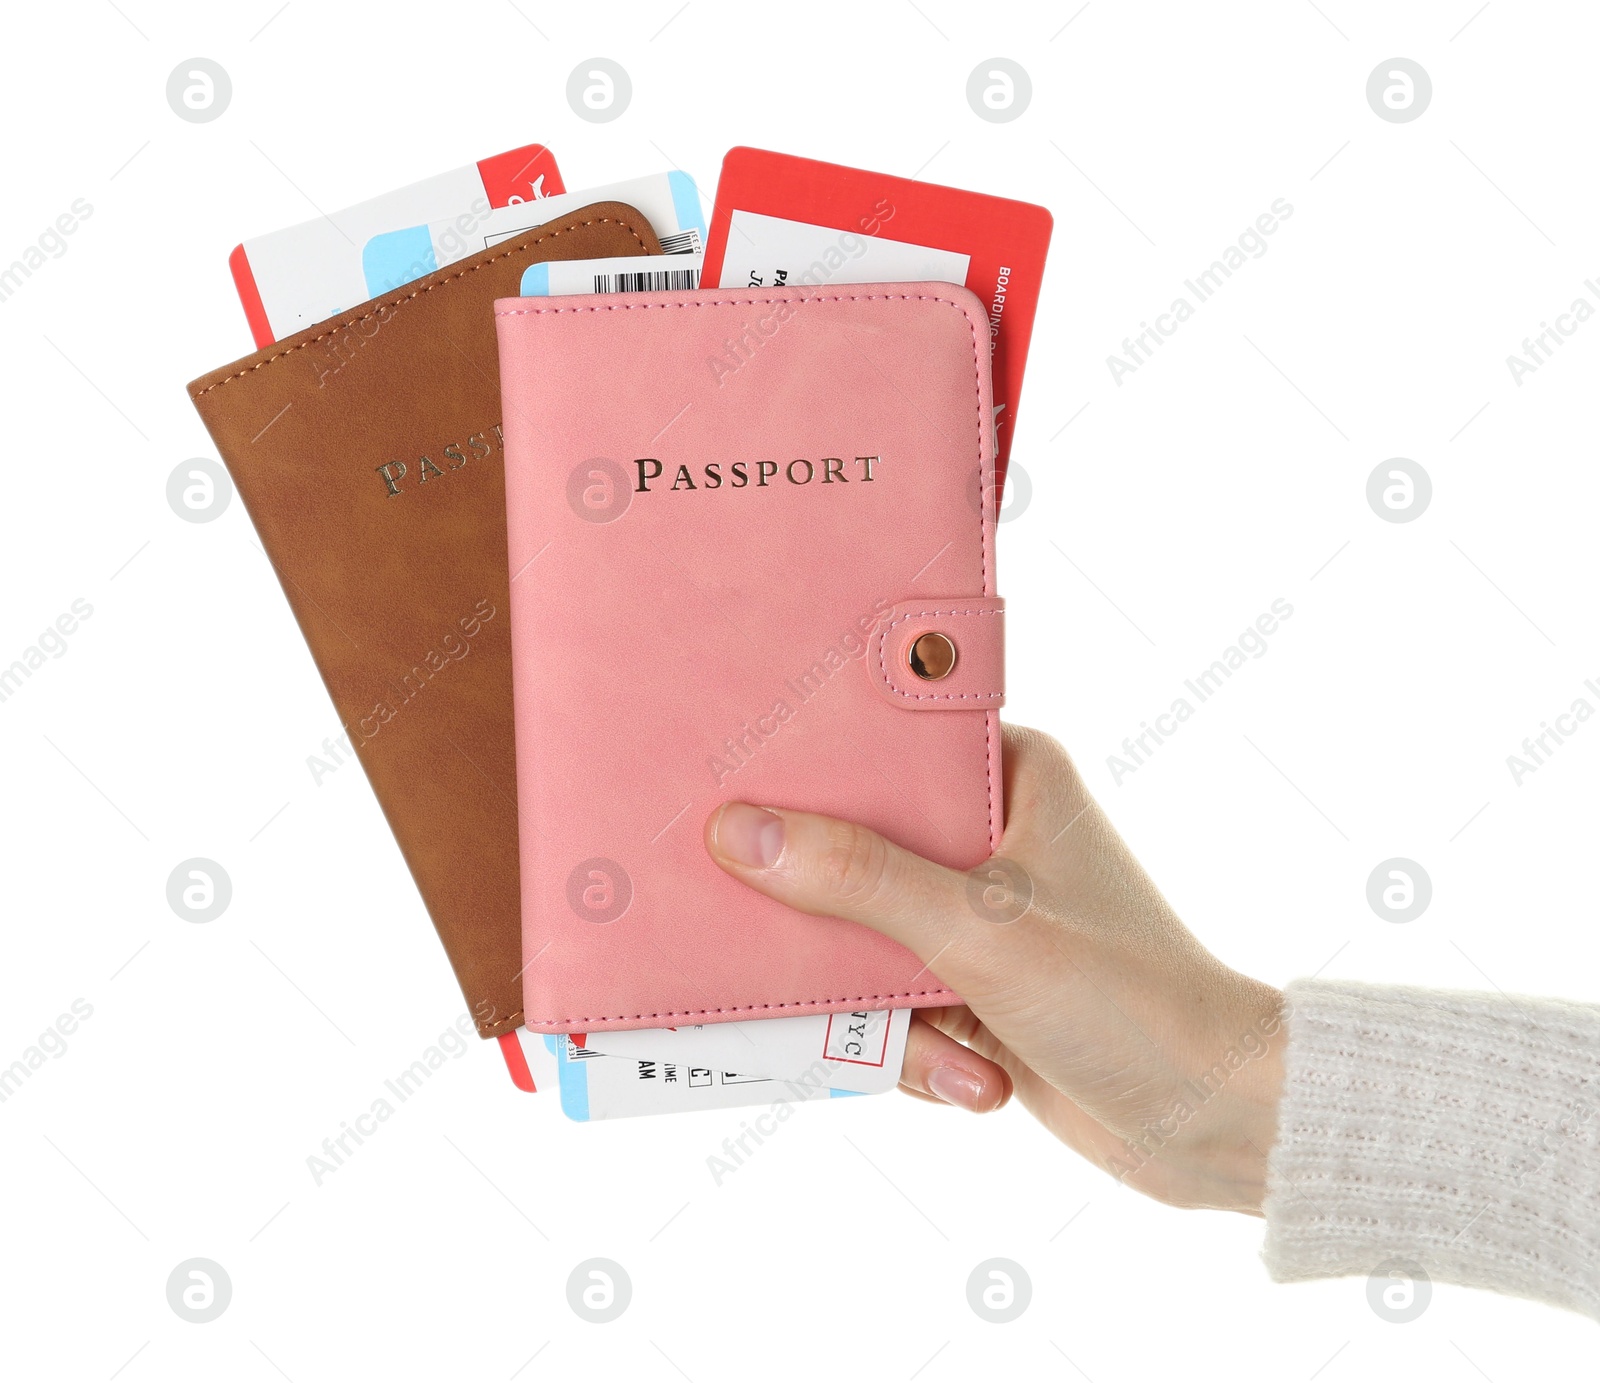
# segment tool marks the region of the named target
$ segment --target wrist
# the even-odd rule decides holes
[[[1129,1158],[1112,1164],[1119,1179],[1159,1200],[1181,1207],[1223,1209],[1259,1215],[1265,1195],[1268,1159],[1277,1135],[1278,1106],[1283,1082],[1285,1033],[1282,994],[1271,987],[1240,978],[1248,1002],[1229,1006],[1232,1019],[1212,1027],[1211,1036],[1195,1040],[1186,1076],[1181,1077],[1173,1092],[1170,1117],[1128,1139]]]
[[[1196,1173],[1208,1189],[1207,1205],[1260,1216],[1266,1191],[1268,1160],[1277,1136],[1278,1110],[1284,1074],[1283,1053],[1285,1034],[1281,1016],[1281,994],[1274,993],[1274,1005],[1263,1017],[1270,1031],[1251,1028],[1261,1042],[1214,1101],[1215,1118],[1197,1120]]]

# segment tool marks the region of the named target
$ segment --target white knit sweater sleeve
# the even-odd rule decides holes
[[[1286,1071],[1276,1143],[1269,1159],[1264,1259],[1278,1281],[1369,1274],[1395,1261],[1419,1265],[1432,1280],[1496,1289],[1600,1316],[1600,1007],[1563,1001],[1303,980],[1287,989]]]

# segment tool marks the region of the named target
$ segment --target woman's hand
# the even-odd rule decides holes
[[[707,848],[722,869],[752,887],[802,911],[860,922],[901,942],[966,1003],[958,1007],[918,1010],[910,1031],[901,1086],[914,1094],[981,1112],[999,1108],[1013,1092],[1057,1137],[1129,1184],[1168,1203],[1259,1212],[1281,1078],[1280,992],[1234,972],[1206,951],[1177,918],[1086,790],[1064,749],[1039,731],[1005,727],[1006,831],[999,853],[968,874],[931,863],[859,825],[798,811],[727,802],[706,823]]]

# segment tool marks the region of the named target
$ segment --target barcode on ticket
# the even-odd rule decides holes
[[[699,283],[699,269],[656,270],[593,275],[593,293],[675,291],[696,289]]]
[[[697,227],[691,226],[681,231],[667,234],[659,239],[664,254],[700,253],[703,248],[700,232]]]

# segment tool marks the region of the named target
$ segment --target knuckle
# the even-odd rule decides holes
[[[1087,812],[1094,800],[1067,749],[1053,737],[1039,730],[1008,726],[1007,805],[1007,839],[1013,843],[1038,835],[1054,844],[1060,829]]]
[[[1024,742],[1030,752],[1030,758],[1035,759],[1040,772],[1068,785],[1075,786],[1081,781],[1077,768],[1069,752],[1057,738],[1043,731],[1030,729],[1025,732],[1026,738]]]
[[[871,830],[851,822],[838,822],[830,825],[821,868],[823,881],[830,895],[841,903],[857,907],[869,904],[881,896],[889,883],[892,871],[891,854],[886,841]]]

